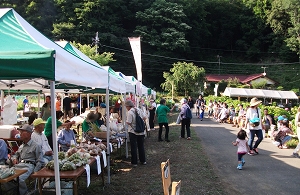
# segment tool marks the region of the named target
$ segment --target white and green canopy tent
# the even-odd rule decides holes
[[[112,91],[117,93],[121,93],[125,94],[127,91],[125,90],[130,90],[132,85],[131,84],[127,82],[114,71],[111,67],[107,66],[101,66],[101,67],[107,71],[108,77],[108,81],[107,79],[108,85],[108,90],[104,91],[100,88],[85,90],[84,93],[101,93],[105,92],[107,100],[106,101],[107,105],[106,109],[106,113],[109,113],[109,100],[108,102],[109,93]],[[97,66],[100,66],[98,63],[88,57],[75,47],[73,45],[66,41],[56,41],[56,43],[66,50],[84,60],[88,62]],[[108,183],[110,183],[110,152],[109,150],[107,151],[108,155],[108,164],[107,162],[108,170]],[[107,148],[109,148],[109,134],[107,134]],[[109,120],[107,120],[107,124],[106,125],[109,130]],[[65,85],[64,88],[66,88]]]
[[[108,83],[109,83],[108,87],[111,91],[119,93],[124,93],[126,92],[126,88],[125,84],[126,84],[125,80],[117,74],[116,73],[111,67],[107,66],[101,66],[101,67],[107,71],[109,76]],[[100,66],[98,63],[88,57],[75,47],[73,45],[66,41],[56,41],[56,43],[66,50],[84,60],[97,66]],[[97,90],[93,90],[94,94]]]
[[[1,8],[0,13],[0,80],[36,79],[50,80],[51,99],[55,99],[55,82],[68,83],[83,86],[97,88],[108,88],[108,75],[106,71],[100,67],[83,60],[63,49],[59,46],[40,33],[11,8]],[[53,139],[56,140],[55,100],[51,102],[52,119]],[[55,173],[55,180],[59,182],[58,155],[57,145],[54,145]],[[56,194],[61,194],[60,183],[56,181]]]
[[[134,82],[133,84],[132,80],[129,80],[124,74],[120,72],[116,72],[116,74],[117,74],[126,81],[126,91],[127,93],[131,93],[135,94],[136,88],[135,90],[136,86]]]

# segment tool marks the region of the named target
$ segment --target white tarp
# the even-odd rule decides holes
[[[125,81],[122,77],[118,76],[110,66],[102,66],[102,68],[106,70],[109,74],[109,90],[111,90],[115,92],[121,93],[125,93],[126,91]]]
[[[292,91],[284,91],[272,90],[254,89],[237,88],[233,88],[227,87],[224,92],[223,94],[224,96],[235,97],[253,97],[264,98],[283,99],[298,99],[297,95]]]
[[[33,27],[16,12],[13,10],[14,15],[17,20],[25,31],[38,43],[45,48],[53,49],[56,51],[55,58],[55,81],[58,81],[62,83],[70,83],[83,86],[99,88],[105,88],[108,86],[107,79],[108,81],[108,76],[105,70],[98,66],[94,65],[82,60],[79,58],[71,54],[55,43],[43,35]],[[11,10],[11,7],[6,9],[0,9],[0,15],[4,15],[7,12]]]
[[[16,124],[17,122],[17,106],[16,102],[12,99],[12,96],[8,96],[6,99],[6,100],[3,107],[3,125],[9,125]]]

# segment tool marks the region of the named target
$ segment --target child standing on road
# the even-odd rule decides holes
[[[199,117],[201,121],[203,120],[204,116],[204,114],[206,107],[204,103],[205,102],[201,102],[201,104],[199,108],[200,112],[200,113]]]
[[[246,135],[247,135],[246,131],[245,131],[241,129],[239,132],[238,132],[236,141],[235,141],[231,143],[235,146],[238,146],[237,155],[238,153],[238,164],[237,169],[242,170],[243,165],[245,164],[245,160],[244,160],[243,156],[250,150],[248,145],[247,142]]]

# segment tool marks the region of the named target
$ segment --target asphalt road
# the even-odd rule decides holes
[[[258,147],[259,151],[259,154],[254,156],[246,155],[244,157],[246,163],[242,170],[237,170],[237,147],[230,143],[236,139],[236,135],[239,129],[229,124],[221,124],[212,119],[205,118],[202,122],[201,120],[193,117],[192,122],[192,127],[196,132],[201,141],[201,142],[217,173],[223,182],[227,185],[230,190],[229,194],[258,195],[300,195],[300,159],[292,156],[293,149],[279,149],[273,144],[271,139],[265,138]]]

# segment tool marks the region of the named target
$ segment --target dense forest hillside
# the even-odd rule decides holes
[[[204,67],[206,73],[237,74],[254,74],[263,72],[262,66],[266,67],[267,76],[273,79],[286,89],[299,88],[300,74],[299,58],[300,42],[299,38],[300,30],[298,18],[300,17],[300,1],[296,0],[167,0],[35,0],[28,1],[20,0],[1,0],[0,7],[12,7],[32,25],[52,40],[62,39],[83,44],[92,44],[92,39],[98,31],[101,46],[98,52],[113,52],[115,61],[108,64],[115,70],[130,75],[136,76],[135,65],[129,42],[127,37],[141,36],[143,83],[150,87],[159,89],[163,79],[163,71],[169,71],[173,63],[180,61],[192,62],[199,67]]]

